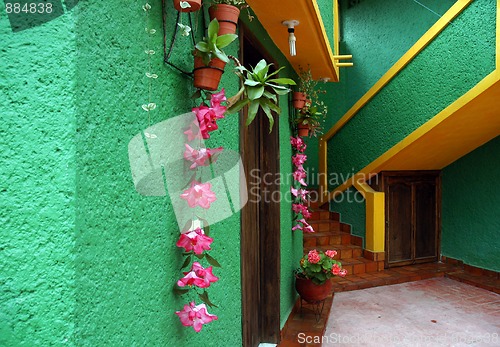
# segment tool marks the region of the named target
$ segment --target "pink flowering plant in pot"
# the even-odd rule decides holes
[[[343,269],[340,261],[333,259],[338,253],[334,250],[328,250],[324,252],[323,251],[314,249],[309,252],[300,259],[300,268],[294,271],[296,277],[310,280],[317,285],[321,285],[334,276],[339,276],[344,277],[348,272],[344,269]]]

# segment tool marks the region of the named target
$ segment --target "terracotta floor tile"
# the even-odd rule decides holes
[[[483,325],[479,328],[481,332],[492,324],[497,324],[496,331],[500,331],[497,322],[500,322],[500,295],[490,291],[486,291],[476,286],[482,285],[500,289],[500,281],[494,276],[479,276],[464,272],[459,266],[439,263],[406,266],[383,271],[354,275],[350,274],[344,278],[336,277],[332,279],[333,289],[335,296],[333,303],[337,303],[337,299],[343,295],[350,295],[349,290],[354,294],[368,290],[381,290],[381,294],[371,304],[376,303],[380,309],[380,300],[386,298],[391,305],[404,304],[404,297],[399,294],[390,294],[390,288],[398,288],[398,286],[407,286],[425,293],[422,298],[431,297],[435,300],[444,302],[458,310],[464,310],[468,312],[466,316],[471,312],[481,312]],[[371,331],[382,334],[387,334],[404,331],[415,331],[415,334],[428,334],[427,338],[432,338],[432,331],[438,339],[440,331],[435,330],[441,326],[446,328],[448,322],[443,318],[438,319],[426,316],[417,323],[408,323],[414,312],[418,312],[420,303],[407,312],[409,316],[404,319],[392,319],[391,321],[374,319],[370,316],[366,305],[356,308],[351,301],[349,307],[352,314],[358,313],[361,318],[354,318],[346,326],[356,329],[363,323],[363,317],[368,316],[369,321],[376,324]],[[318,322],[311,310],[304,310],[305,314],[295,313],[290,316],[287,323],[288,327],[279,346],[289,347],[304,346],[309,344],[298,342],[298,334],[308,333],[310,337],[317,336],[327,337],[329,331],[325,331],[326,321],[329,325],[332,317],[342,316],[332,303],[330,297],[321,317]],[[371,342],[362,346],[394,346],[390,344],[382,344]],[[429,324],[414,330],[415,324]],[[446,285],[434,285],[443,280]],[[445,274],[456,281],[444,278]],[[388,284],[394,285],[389,287],[379,287]],[[318,346],[322,345],[313,343],[308,346]],[[416,344],[407,344],[403,346],[416,346]],[[471,287],[467,282],[475,283]],[[331,346],[324,342],[323,346]],[[399,308],[399,312],[405,311]],[[363,325],[365,331],[367,326]]]

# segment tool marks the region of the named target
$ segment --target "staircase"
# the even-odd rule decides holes
[[[351,226],[341,222],[339,213],[331,212],[326,209],[320,208],[317,203],[311,201],[309,209],[312,213],[311,217],[308,221],[314,229],[316,233],[304,233],[303,241],[304,253],[306,253],[313,249],[325,251],[331,249],[338,251],[335,259],[341,261],[343,268],[347,270],[348,276],[380,271],[384,269],[384,261],[376,261],[363,257],[362,238],[351,234]]]

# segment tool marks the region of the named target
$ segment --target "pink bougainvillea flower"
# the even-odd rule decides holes
[[[223,118],[227,108],[226,106],[221,105],[221,103],[227,100],[226,96],[225,95],[225,91],[223,87],[220,92],[211,95],[210,104],[215,113],[217,118]]]
[[[294,165],[298,167],[302,167],[302,166],[305,162],[307,160],[307,156],[304,154],[297,153],[296,155],[292,156],[292,161]]]
[[[297,151],[301,152],[305,151],[307,146],[306,145],[301,137],[296,137],[298,138],[291,137],[290,140],[291,144]]]
[[[188,161],[194,163],[190,167],[190,169],[195,169],[199,166],[208,166],[211,162],[215,162],[219,154],[223,151],[223,147],[213,149],[201,148],[198,150],[192,148],[189,144],[185,144],[186,148],[184,154],[184,158]]]
[[[183,247],[187,253],[192,251],[196,254],[202,254],[206,250],[210,250],[211,248],[210,246],[213,241],[213,239],[205,235],[203,230],[201,228],[197,228],[193,230],[186,233],[181,234],[179,239],[176,244],[177,247]]]
[[[212,188],[211,183],[201,183],[194,180],[191,184],[192,185],[179,196],[188,202],[189,207],[193,208],[198,205],[203,208],[207,209],[210,208],[210,204],[216,200],[215,193],[210,189]]]
[[[312,233],[316,232],[315,231],[311,225],[308,224],[303,227],[303,232]]]
[[[308,255],[308,259],[309,263],[314,264],[318,263],[321,259],[319,254],[316,249],[309,251]]]
[[[194,262],[191,268],[191,271],[187,272],[183,272],[185,276],[177,282],[178,286],[183,287],[187,285],[192,285],[196,286],[200,288],[209,288],[210,284],[217,281],[218,277],[214,276],[212,272],[212,266],[205,269],[199,262]]]
[[[303,208],[303,205],[301,204],[292,204],[292,210],[296,213],[301,213]]]
[[[178,281],[177,284],[179,287],[190,286],[196,286],[202,288],[206,288],[204,279],[199,277],[195,272],[191,271],[188,272],[184,272],[185,276]]]
[[[178,316],[183,326],[187,327],[192,326],[196,332],[200,332],[203,325],[211,322],[218,319],[217,315],[209,314],[205,305],[205,304],[196,305],[192,302],[184,306],[183,310],[174,312]]]
[[[298,181],[301,185],[306,186],[307,186],[306,182],[304,180],[306,176],[306,172],[302,169],[298,169],[292,174],[294,179],[294,180]]]
[[[188,142],[192,141],[196,139],[202,139],[202,137],[197,119],[196,121],[193,121],[184,133],[187,137]]]
[[[337,251],[333,250],[328,250],[325,252],[325,256],[326,255],[331,258],[333,259],[337,254]]]

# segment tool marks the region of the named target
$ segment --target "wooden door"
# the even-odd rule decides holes
[[[240,125],[240,150],[245,170],[249,200],[241,213],[241,262],[243,346],[257,347],[260,342],[278,343],[280,334],[280,201],[276,198],[280,194],[272,194],[280,189],[278,182],[275,178],[279,176],[279,122],[278,118],[270,135],[268,118],[261,111],[250,126],[245,126],[246,110],[241,114]],[[263,56],[263,50],[244,28],[239,32],[242,43],[242,64],[254,66]]]
[[[386,194],[386,267],[399,266],[424,262],[432,262],[437,260],[439,248],[440,184],[439,172],[433,171],[418,171],[414,172],[383,172],[382,177],[383,190]]]

